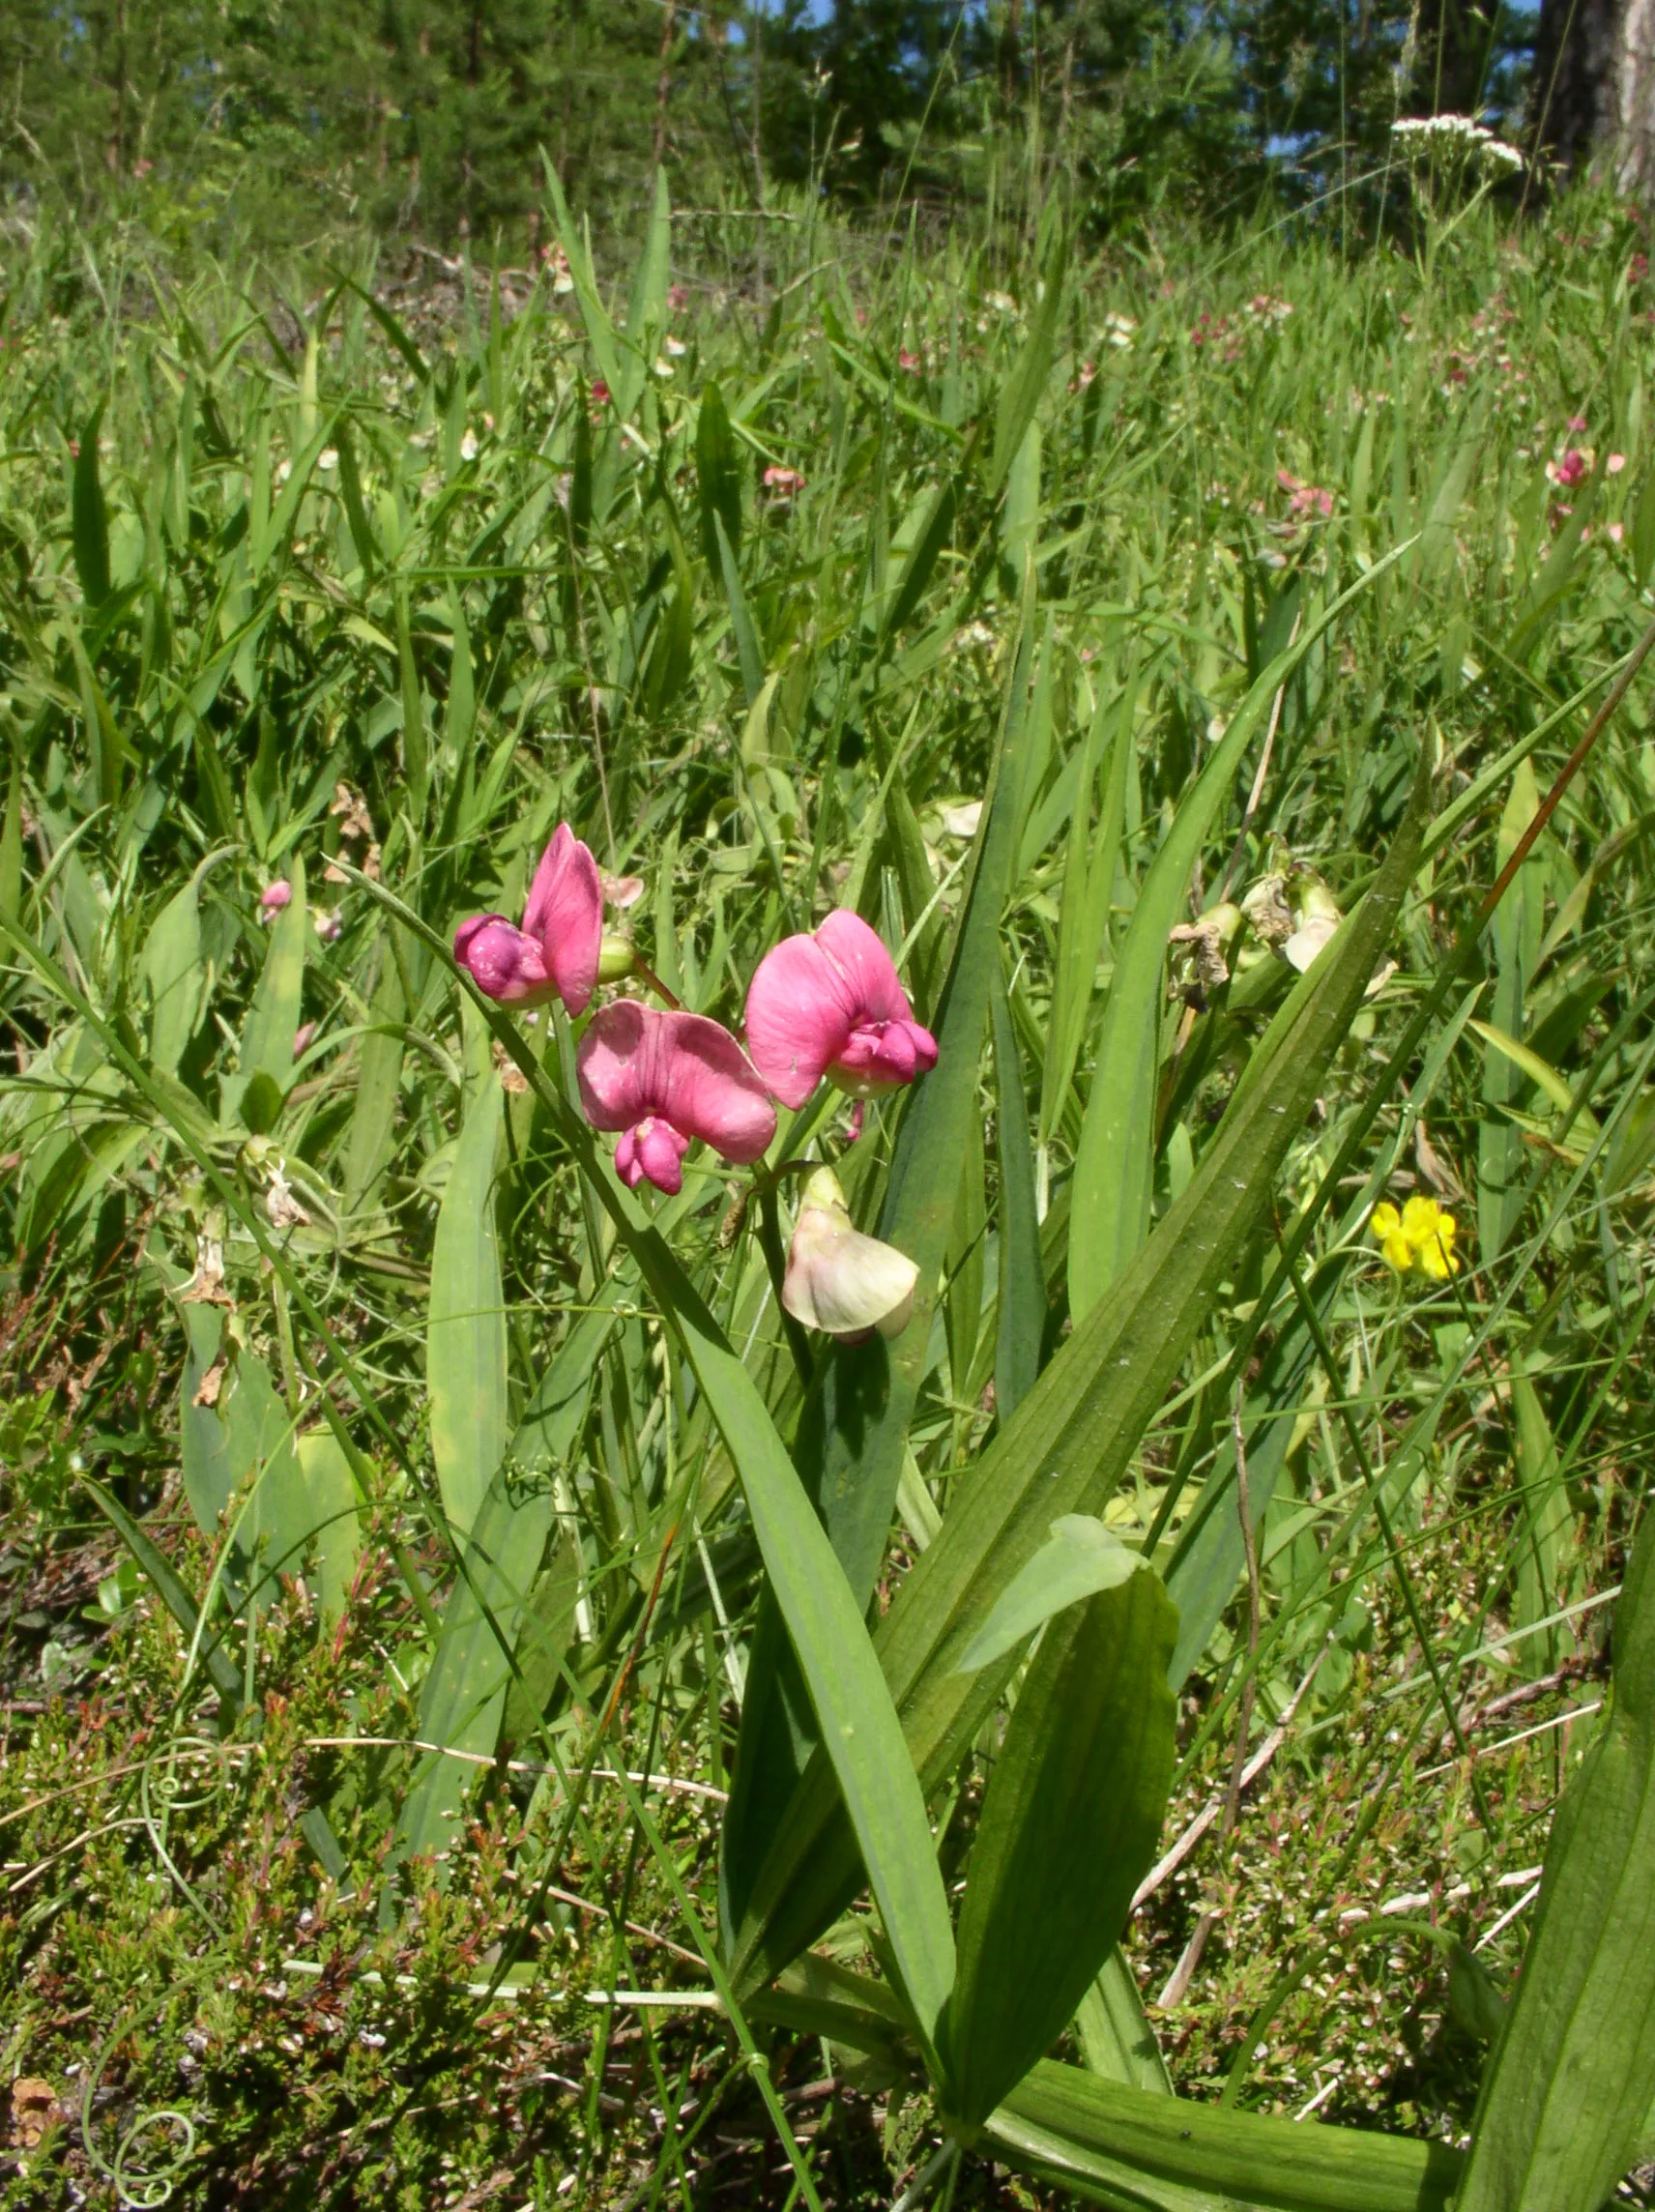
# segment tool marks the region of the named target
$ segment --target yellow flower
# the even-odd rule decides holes
[[[1404,1208],[1402,1229],[1414,1251],[1414,1266],[1433,1280],[1443,1281],[1459,1269],[1461,1263],[1453,1248],[1458,1228],[1454,1216],[1440,1208],[1434,1199],[1415,1197],[1408,1200]]]
[[[1412,1248],[1402,1228],[1401,1218],[1395,1207],[1387,1202],[1377,1206],[1370,1216],[1370,1230],[1379,1239],[1383,1258],[1397,1273],[1407,1273],[1412,1263]]]
[[[1461,1263],[1454,1249],[1457,1231],[1455,1217],[1442,1209],[1435,1199],[1415,1195],[1408,1200],[1401,1212],[1388,1202],[1376,1206],[1370,1217],[1369,1228],[1379,1240],[1384,1259],[1399,1274],[1413,1269],[1440,1282],[1459,1270]]]

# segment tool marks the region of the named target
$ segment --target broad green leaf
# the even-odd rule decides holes
[[[323,1622],[334,1622],[345,1614],[363,1546],[357,1488],[348,1459],[334,1435],[323,1429],[299,1438],[297,1447],[317,1560],[317,1608]]]
[[[1000,1180],[995,1406],[1001,1423],[1008,1421],[1036,1380],[1047,1315],[1047,1298],[1040,1240],[1034,1168],[1021,1062],[1002,972],[997,970],[992,982],[998,1158]]]
[[[665,171],[663,166],[655,171],[652,209],[644,248],[635,275],[628,306],[624,349],[619,349],[620,384],[614,390],[619,420],[629,422],[643,393],[662,327],[671,254],[671,207]]]
[[[735,556],[721,513],[713,513],[712,530],[718,553],[718,568],[729,608],[748,709],[754,708],[762,693],[765,681],[764,655],[746,600]]]
[[[1041,1624],[1062,1610],[1120,1586],[1147,1564],[1141,1553],[1122,1543],[1100,1520],[1090,1515],[1070,1514],[1054,1521],[1050,1538],[1004,1589],[960,1658],[959,1671],[969,1674],[994,1662],[1026,1642]]]
[[[1571,1134],[1578,1121],[1581,1135],[1589,1140],[1598,1135],[1598,1120],[1585,1105],[1575,1105],[1574,1087],[1560,1071],[1541,1056],[1493,1024],[1472,1020],[1468,1026],[1495,1052],[1512,1063],[1521,1073],[1537,1086],[1558,1110],[1567,1114],[1573,1105],[1574,1111],[1569,1125],[1558,1132],[1560,1138]]]
[[[305,959],[310,936],[304,861],[296,855],[290,867],[291,898],[273,922],[265,961],[244,1024],[236,1075],[224,1078],[221,1093],[221,1120],[228,1124],[236,1119],[249,1079],[256,1073],[266,1073],[284,1094],[293,1075],[293,1039],[299,1027]]]
[[[22,824],[23,804],[21,749],[15,742],[8,743],[9,771],[5,815],[0,827],[0,917],[15,923],[20,916],[22,882]]]
[[[435,1229],[426,1334],[426,1371],[432,1450],[445,1515],[457,1537],[467,1534],[502,1463],[507,1443],[507,1328],[495,1216],[494,1180],[504,1095],[497,1081],[482,1083],[464,1120]]]
[[[951,967],[936,1015],[939,1065],[918,1084],[899,1130],[877,1234],[915,1260],[919,1271],[912,1318],[898,1341],[829,1346],[801,1416],[794,1449],[801,1479],[818,1508],[858,1611],[869,1602],[885,1554],[912,1413],[926,1366],[937,1285],[953,1221],[966,1146],[979,1135],[977,1081],[992,981],[1000,967],[999,931],[1015,832],[1029,669],[1029,626],[1026,620],[1011,672],[994,783],[979,823]],[[721,1857],[721,1917],[727,1938],[745,1917],[750,1887],[811,1749],[809,1719],[767,1608],[755,1637]]]
[[[107,515],[101,475],[100,435],[104,407],[101,401],[81,429],[73,471],[72,500],[72,541],[76,570],[84,597],[91,607],[99,608],[109,597],[111,586]]]
[[[720,387],[711,382],[704,388],[697,420],[695,447],[703,549],[711,572],[723,585],[723,567],[716,526],[720,524],[732,554],[740,550],[742,531],[742,503],[740,467],[734,436]]]
[[[1463,2169],[1462,2154],[1438,2142],[1245,2113],[1125,2086],[1074,2068],[1043,2061],[1015,2087],[986,2124],[985,2135],[997,2155],[1106,2205],[1170,2212],[1445,2212]]]
[[[199,872],[195,873],[161,911],[151,927],[139,960],[139,972],[151,994],[149,1058],[154,1067],[162,1075],[175,1076],[181,1058],[198,1025],[202,1009],[205,981],[202,964],[199,908]]]
[[[346,1210],[354,1211],[374,1188],[390,1155],[399,1092],[404,1051],[403,1029],[407,1009],[399,972],[388,942],[383,947],[381,967],[370,1007],[375,1024],[362,1039],[358,1064],[357,1091],[345,1161],[344,1193]]]
[[[1138,1986],[1122,1947],[1118,1944],[1112,1949],[1076,2010],[1075,2028],[1088,2070],[1106,2079],[1160,2094],[1172,2094],[1172,2082],[1153,2029],[1147,2017]]]
[[[624,389],[620,349],[614,328],[599,297],[588,241],[572,218],[556,170],[542,149],[542,164],[561,242],[566,256],[588,339],[601,374],[612,395]]]
[[[471,1789],[496,1747],[509,1684],[519,1623],[539,1568],[552,1517],[552,1495],[547,1485],[521,1490],[514,1468],[497,1461],[495,1472],[474,1516],[468,1521],[469,1536],[421,1692],[418,1729],[422,1750],[399,1815],[397,1832],[400,1848],[410,1853],[447,1851]]]
[[[941,1531],[903,1583],[876,1634],[880,1659],[924,1788],[939,1788],[989,1714],[1005,1677],[1004,1662],[963,1676],[958,1660],[1000,1596],[1047,1539],[1052,1520],[1070,1512],[1099,1512],[1126,1468],[1218,1294],[1218,1286],[1269,1201],[1273,1179],[1356,1012],[1415,868],[1427,792],[1421,778],[1405,821],[1367,896],[1277,1014],[1189,1186],[1112,1292],[1076,1327],[1011,1421],[958,1482]],[[849,1838],[839,1821],[831,1781],[818,1759],[799,1786],[733,1942],[738,1989],[766,1982],[830,1919],[855,1873]]]
[[[1174,1767],[1176,1705],[1165,1679],[1176,1617],[1157,1576],[1128,1573],[1049,1625],[1022,1684],[987,1787],[970,1863],[958,1936],[958,1975],[948,2010],[945,2056],[950,2106],[969,2125],[980,2123],[1060,2034],[1120,1935],[1138,1882],[1153,1858]]]
[[[951,475],[935,492],[918,534],[906,560],[882,626],[882,648],[902,631],[917,606],[952,529],[957,506],[957,477]]]
[[[238,1611],[251,1591],[263,1607],[277,1594],[274,1577],[300,1573],[315,1524],[295,1444],[293,1420],[262,1359],[245,1346],[233,1347],[226,1341],[223,1313],[214,1306],[191,1303],[182,1307],[189,1342],[181,1393],[181,1460],[186,1496],[202,1535],[215,1547],[225,1537],[224,1515],[233,1508],[236,1558],[224,1581]]]
[[[1482,1121],[1478,1139],[1478,1255],[1487,1263],[1497,1257],[1513,1231],[1524,1199],[1525,1148],[1522,1131],[1497,1109],[1522,1104],[1529,1075],[1501,1045],[1491,1044],[1484,1062],[1483,1098],[1494,1111]],[[1526,990],[1537,965],[1544,921],[1545,862],[1531,857],[1495,914],[1489,931],[1495,975],[1490,1026],[1504,1039],[1522,1041]],[[1539,806],[1539,794],[1531,763],[1525,758],[1517,769],[1496,842],[1496,865],[1502,867]]]
[[[1612,1709],[1580,1769],[1570,1779],[1553,1820],[1535,1919],[1501,2039],[1486,2078],[1457,2212],[1598,2212],[1631,2165],[1655,2095],[1655,1520],[1646,1515],[1615,1611]]]

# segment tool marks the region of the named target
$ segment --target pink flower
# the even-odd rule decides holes
[[[794,935],[773,947],[758,967],[749,988],[745,1015],[749,1052],[770,1091],[790,1107],[802,1106],[824,1075],[854,1097],[870,1097],[905,1085],[937,1064],[937,1045],[931,1033],[916,1022],[888,952],[873,929],[849,909],[830,914],[814,935]]]
[[[771,495],[773,501],[780,502],[791,499],[803,488],[806,480],[800,472],[782,465],[770,465],[763,473],[763,485]]]
[[[260,897],[260,919],[268,924],[290,903],[292,896],[292,887],[286,880],[276,880],[266,887]]]
[[[595,378],[590,386],[590,396],[594,407],[601,408],[609,402],[611,394],[606,381],[602,378]]]
[[[682,311],[688,303],[688,292],[682,283],[675,283],[669,286],[667,297],[669,307],[674,311]]]
[[[1577,415],[1569,418],[1567,427],[1572,432],[1584,432],[1588,426],[1587,421],[1584,417]]]
[[[906,373],[920,374],[923,364],[919,354],[908,348],[899,348],[899,365]]]
[[[1279,486],[1290,495],[1290,510],[1297,516],[1316,512],[1324,518],[1331,517],[1334,503],[1332,491],[1297,480],[1289,471],[1278,469],[1277,476]]]
[[[1619,452],[1611,452],[1607,457],[1605,465],[1606,473],[1612,476],[1621,473],[1626,465],[1626,456]]]
[[[342,932],[342,917],[338,911],[317,910],[313,916],[313,926],[317,935],[324,943],[331,944],[337,942]]]
[[[1547,463],[1545,472],[1549,480],[1559,485],[1572,486],[1581,483],[1590,472],[1592,465],[1592,454],[1572,447],[1566,450],[1558,461]]]
[[[558,996],[572,1015],[584,1011],[597,980],[602,934],[602,896],[598,872],[589,848],[561,824],[539,862],[528,898],[522,931],[499,915],[478,917],[463,922],[455,932],[454,956],[486,995],[503,1003],[538,1004]]]
[[[1611,521],[1605,526],[1607,535],[1612,543],[1619,545],[1624,539],[1624,526],[1618,521]]]
[[[616,1171],[631,1189],[646,1178],[670,1196],[682,1189],[682,1160],[691,1141],[704,1141],[729,1162],[745,1165],[759,1159],[775,1134],[776,1116],[765,1090],[736,1039],[718,1022],[689,1012],[657,1010],[632,999],[621,999],[600,1009],[586,1032],[577,1054],[577,1073],[583,1108],[596,1129],[622,1132],[616,1152]]]
[[[293,1056],[296,1061],[302,1058],[313,1040],[317,1025],[313,1022],[308,1022],[300,1026],[296,1031],[293,1041]]]

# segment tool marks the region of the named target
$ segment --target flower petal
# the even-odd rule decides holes
[[[651,1116],[622,1138],[617,1153],[618,1167],[622,1147],[630,1147],[637,1172],[630,1179],[634,1188],[640,1174],[668,1195],[678,1195],[682,1185],[682,1161],[690,1140],[660,1118]]]
[[[648,1018],[652,1011],[634,999],[622,999],[600,1009],[586,1031],[577,1052],[577,1077],[583,1109],[595,1128],[609,1131],[630,1130],[658,1103],[649,1092]]]
[[[910,1316],[918,1271],[916,1265],[896,1248],[856,1231],[842,1207],[813,1205],[807,1200],[798,1216],[782,1292],[784,1309],[804,1324],[842,1339],[857,1340],[876,1329],[890,1339],[900,1334]]]
[[[502,1003],[540,1002],[552,996],[553,986],[546,973],[538,944],[499,915],[485,915],[461,922],[454,935],[454,959],[468,971],[485,995]]]
[[[913,1007],[904,991],[888,950],[872,927],[852,910],[842,908],[829,915],[816,931],[816,942],[848,981],[855,1026],[867,1022],[913,1021]]]
[[[763,1083],[734,1036],[718,1023],[691,1012],[656,1013],[658,1107],[670,1123],[686,1137],[700,1138],[730,1162],[747,1165],[761,1157],[775,1135],[776,1114]]]
[[[599,875],[592,853],[565,824],[559,826],[537,867],[525,911],[524,930],[539,944],[546,972],[571,1015],[585,1010],[597,979],[603,906]]]
[[[764,958],[750,982],[745,1010],[746,1042],[754,1065],[771,1093],[789,1107],[802,1106],[815,1090],[828,1064],[842,1053],[850,1039],[856,1010],[844,975],[811,935],[798,934],[779,943]]]
[[[727,1159],[744,1165],[760,1157],[775,1135],[775,1112],[760,1079],[729,1031],[706,1017],[684,1012],[666,1013],[624,998],[601,1009],[586,1031],[576,1059],[583,1108],[595,1128],[633,1131],[643,1171],[658,1181],[637,1129],[653,1115],[681,1136],[679,1157],[690,1139],[706,1142]]]

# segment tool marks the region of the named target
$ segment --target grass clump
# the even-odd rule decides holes
[[[1,1291],[9,2203],[876,2204],[926,2170],[957,2206],[1059,2201],[994,2163],[936,2165],[938,2115],[902,2056],[888,2060],[711,2001],[721,1813],[754,1654],[763,1567],[736,1471],[556,1127],[450,974],[392,922],[377,885],[443,938],[465,916],[519,913],[537,854],[570,821],[611,879],[612,917],[694,1010],[733,1022],[763,951],[852,903],[896,952],[920,1019],[936,1019],[948,932],[1022,639],[1040,646],[1038,702],[1010,889],[993,1081],[985,1060],[877,1606],[883,1613],[1002,1418],[1007,1101],[1024,1108],[1043,1280],[1042,1360],[1070,1336],[1070,1217],[1101,1014],[1151,859],[1249,684],[1341,594],[1370,580],[1294,668],[1201,847],[1159,1004],[1151,1211],[1158,1218],[1196,1173],[1264,1016],[1292,981],[1280,946],[1350,910],[1396,831],[1422,751],[1438,827],[1375,988],[1277,1187],[1108,1510],[1196,1617],[1192,1559],[1216,1591],[1187,1659],[1166,1847],[1209,1803],[1220,1808],[1128,1926],[1126,1951],[1178,2088],[1463,2142],[1496,2006],[1521,1956],[1528,1871],[1602,1709],[1606,1611],[1643,1493],[1654,769],[1645,694],[1629,691],[1379,1118],[1304,1261],[1315,1318],[1289,1357],[1295,1308],[1226,1378],[1278,1243],[1334,1161],[1363,1099],[1649,617],[1655,471],[1637,342],[1650,297],[1624,210],[1584,198],[1504,236],[1487,210],[1350,267],[1316,235],[1009,265],[985,237],[874,251],[819,222],[771,244],[762,295],[740,266],[647,261],[628,307],[478,277],[448,314],[392,314],[371,285],[327,281],[283,306],[258,276],[164,260],[128,240],[100,260],[97,297],[46,239],[16,256],[0,356],[0,618],[9,785],[0,839],[7,1073]],[[484,1721],[457,1709],[431,1768],[436,1629],[454,1599],[457,1551],[428,1387],[444,1203],[478,1100],[504,1090],[492,1191],[512,1504],[540,1499],[525,1621]],[[770,1299],[758,1208],[709,1152],[658,1215],[787,1435],[799,1418],[795,1349]],[[1368,1230],[1372,1196],[1434,1198],[1456,1222],[1456,1268],[1401,1270]],[[838,1172],[860,1220],[874,1220],[902,1101],[874,1101]],[[944,1868],[960,1866],[1001,1742],[987,1727],[938,1811]],[[272,1471],[334,1501],[284,1557]],[[883,1936],[860,1906],[828,1934],[823,1956],[878,1972]],[[990,480],[997,422],[1020,375],[1033,382],[1024,429]],[[1256,1486],[1244,1547],[1234,1505],[1236,1435]],[[1095,960],[1075,930],[1098,848]],[[572,1039],[548,1013],[536,1049],[556,1069]]]

